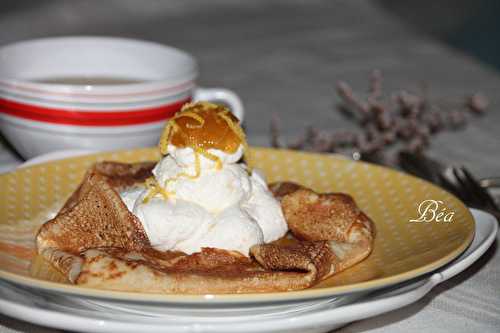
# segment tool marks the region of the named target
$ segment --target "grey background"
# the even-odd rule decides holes
[[[237,92],[244,101],[247,110],[246,127],[251,144],[268,145],[268,129],[273,112],[283,120],[282,129],[287,138],[296,137],[309,124],[323,128],[348,128],[352,125],[333,111],[336,100],[334,88],[336,80],[346,80],[359,90],[366,89],[367,77],[372,69],[379,68],[385,73],[387,90],[405,87],[414,88],[424,81],[428,84],[431,96],[443,101],[460,101],[464,95],[481,90],[494,102],[488,116],[473,122],[465,131],[440,135],[434,143],[431,154],[447,162],[464,163],[480,177],[500,175],[499,134],[500,116],[497,107],[500,78],[493,68],[479,63],[470,56],[436,40],[433,36],[440,38],[464,20],[462,12],[455,10],[455,26],[443,19],[443,29],[432,28],[432,24],[421,23],[429,28],[420,29],[415,18],[408,14],[427,6],[418,6],[413,11],[393,1],[381,1],[388,11],[377,2],[357,0],[343,1],[230,1],[226,0],[206,1],[117,1],[72,1],[50,0],[46,1],[3,1],[0,8],[0,45],[31,38],[66,35],[109,35],[146,39],[176,46],[190,52],[199,59],[201,70],[200,85],[227,87]],[[416,16],[426,18],[438,27],[439,15],[432,16],[434,6]],[[463,10],[471,12],[470,5]]]

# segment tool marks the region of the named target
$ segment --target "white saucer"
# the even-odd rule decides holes
[[[98,152],[97,150],[83,149],[69,149],[67,150],[60,150],[45,154],[40,155],[30,159],[18,166],[18,168],[22,168],[42,163],[57,160],[74,157],[92,154]]]
[[[463,271],[478,259],[489,247],[495,239],[498,228],[496,219],[489,214],[476,210],[472,210],[476,223],[475,237],[473,242],[463,254],[451,263],[435,272],[417,280],[378,291],[347,305],[339,305],[335,300],[315,302],[294,311],[271,311],[265,316],[244,312],[229,314],[215,311],[184,313],[152,311],[152,308],[104,303],[89,302],[70,298],[61,299],[56,296],[47,296],[29,289],[23,289],[0,281],[0,311],[10,316],[37,324],[76,331],[95,332],[139,332],[143,333],[158,332],[262,332],[325,332],[353,321],[372,317],[399,308],[417,301],[438,284]]]

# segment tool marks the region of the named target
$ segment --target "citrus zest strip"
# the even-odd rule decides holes
[[[171,142],[173,134],[178,133],[188,139],[189,145],[194,151],[195,155],[195,174],[191,175],[184,172],[178,174],[173,178],[168,181],[174,181],[182,177],[190,179],[196,179],[201,175],[200,155],[214,162],[217,170],[222,169],[222,162],[220,158],[214,154],[210,153],[205,149],[199,146],[188,137],[177,123],[176,120],[182,117],[188,117],[197,121],[198,125],[186,124],[190,128],[202,128],[206,120],[194,111],[189,110],[190,107],[195,109],[199,106],[215,109],[220,107],[211,103],[203,102],[198,104],[189,103],[184,105],[180,111],[172,118],[168,122],[159,140],[159,148],[162,155],[168,155],[168,146]],[[225,107],[221,112],[217,114],[220,118],[226,122],[229,128],[240,140],[243,146],[245,155],[248,155],[248,145],[246,141],[246,137],[241,127],[237,125],[229,115],[229,110]],[[157,194],[161,194],[165,199],[174,194],[167,191],[159,185],[155,179],[152,177],[146,180],[146,185],[149,189],[149,192],[144,199],[145,203]]]
[[[164,199],[167,199],[170,195],[174,194],[169,192],[164,189],[164,188],[160,186],[154,177],[148,177],[145,182],[146,188],[150,189],[149,190],[148,194],[144,197],[143,202],[144,203],[145,203],[149,202],[152,198],[158,194],[162,195]]]

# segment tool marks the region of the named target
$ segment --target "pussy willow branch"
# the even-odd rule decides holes
[[[415,153],[421,153],[429,147],[434,136],[443,131],[454,131],[465,127],[472,118],[484,114],[489,105],[488,99],[481,93],[473,94],[453,108],[443,106],[430,100],[427,96],[425,88],[420,94],[401,89],[384,95],[383,86],[383,76],[380,70],[374,70],[369,77],[368,93],[356,92],[347,82],[339,81],[336,85],[336,92],[340,102],[336,109],[340,113],[356,123],[358,129],[353,131],[341,129],[320,129],[308,126],[301,135],[288,144],[283,144],[280,135],[280,121],[275,115],[272,120],[270,131],[271,143],[272,147],[282,147],[300,150],[308,150],[318,152],[355,152],[365,159],[372,159],[375,155],[380,161],[393,160],[388,154],[404,150]]]

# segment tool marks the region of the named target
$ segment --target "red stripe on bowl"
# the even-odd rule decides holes
[[[16,102],[4,99],[0,99],[0,113],[7,114],[16,117],[49,123],[84,126],[118,126],[142,124],[164,120],[173,116],[183,105],[191,100],[191,97],[174,103],[157,107],[136,109],[129,111],[115,111],[111,112],[107,111],[89,111],[67,110],[43,107]]]

